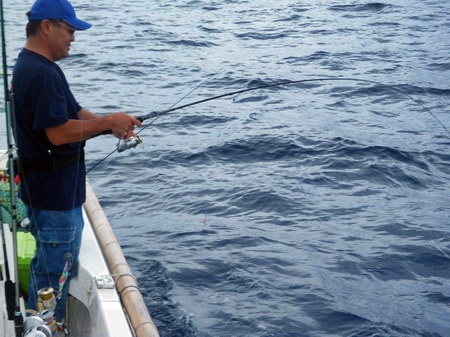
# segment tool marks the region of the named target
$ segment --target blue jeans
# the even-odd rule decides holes
[[[39,209],[33,209],[26,206],[27,215],[30,220],[30,231],[36,239],[36,253],[31,262],[30,269],[30,278],[28,308],[36,310],[37,294],[37,290],[47,287],[52,287],[55,291],[55,296],[58,296],[55,312],[56,321],[61,321],[65,314],[66,305],[70,280],[77,272],[78,260],[81,242],[82,231],[84,226],[81,207],[66,211],[51,211]],[[61,293],[62,294],[58,294],[59,288],[59,280],[66,264],[68,260],[69,274]]]

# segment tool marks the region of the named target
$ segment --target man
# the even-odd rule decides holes
[[[27,14],[29,19],[26,29],[27,37],[25,47],[20,53],[13,72],[12,86],[14,109],[14,133],[17,144],[21,177],[20,198],[24,201],[30,222],[30,230],[36,239],[37,251],[31,263],[30,290],[28,307],[36,310],[37,290],[47,287],[53,287],[57,292],[59,279],[65,267],[70,273],[62,292],[58,296],[55,314],[56,321],[61,321],[64,315],[70,277],[76,273],[83,223],[81,206],[85,199],[85,181],[84,148],[85,140],[99,133],[109,130],[118,138],[131,138],[135,126],[141,126],[140,122],[134,117],[122,112],[100,117],[80,106],[72,94],[63,72],[55,62],[68,56],[71,43],[75,41],[74,35],[75,31],[88,29],[92,25],[77,18],[72,5],[66,0],[37,0]]]

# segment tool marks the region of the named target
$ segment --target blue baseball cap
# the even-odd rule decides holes
[[[37,20],[52,19],[60,19],[64,21],[68,24],[73,27],[77,30],[85,30],[91,27],[92,25],[88,23],[77,18],[73,6],[66,0],[36,0],[31,9],[29,17],[29,21]]]

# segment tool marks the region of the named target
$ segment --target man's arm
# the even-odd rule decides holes
[[[100,117],[96,115],[96,114],[87,109],[82,108],[78,113],[79,119],[82,120],[96,119]]]
[[[141,122],[134,117],[122,112],[119,112],[105,116],[99,117],[85,108],[79,111],[80,120],[71,119],[60,125],[45,129],[46,134],[49,140],[53,145],[58,146],[70,143],[82,141],[102,132],[109,130],[118,138],[122,137],[127,138],[131,136],[135,126],[141,127]]]

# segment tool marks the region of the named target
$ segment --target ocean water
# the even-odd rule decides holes
[[[90,30],[76,33],[70,57],[60,62],[80,104],[100,114],[124,110],[139,116],[238,90],[289,80],[305,80],[309,82],[269,88],[200,103],[145,121],[140,133],[143,143],[134,149],[120,153],[114,152],[118,141],[105,135],[87,142],[87,163],[90,179],[138,281],[152,317],[163,337],[213,337],[450,336],[450,81],[450,1],[292,1],[231,0],[201,1],[73,0],[79,17],[94,24]],[[10,68],[24,41],[25,14],[32,2],[5,0],[7,47]],[[345,80],[315,80],[321,78],[349,78]]]

